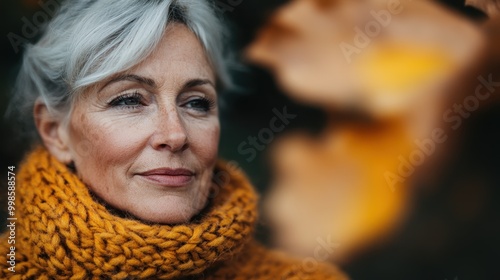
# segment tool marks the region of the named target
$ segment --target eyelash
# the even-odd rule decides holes
[[[117,97],[107,104],[111,107],[117,107],[129,109],[135,109],[140,106],[145,105],[142,95],[137,92],[136,92],[129,94],[125,94]],[[127,101],[132,101],[137,102],[137,104],[131,105],[123,104],[119,104]]]
[[[195,99],[191,100],[186,103],[186,107],[191,108],[192,108],[195,110],[203,112],[208,112],[215,107],[215,101],[209,99],[204,97],[202,97]],[[189,107],[189,105],[193,106],[192,103],[194,102],[198,102],[202,103],[200,106],[196,107]]]
[[[132,93],[126,94],[116,97],[107,104],[111,107],[114,107],[128,109],[137,109],[138,107],[146,105],[143,96],[138,92],[134,92]],[[185,103],[185,106],[201,112],[208,112],[214,108],[216,102],[212,100],[205,97],[198,97],[200,98],[193,99]],[[133,105],[121,104],[122,102],[133,101],[138,104]],[[195,106],[192,104],[196,102],[201,103],[199,106]]]

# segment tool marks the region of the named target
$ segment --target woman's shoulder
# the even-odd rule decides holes
[[[347,280],[348,278],[337,268],[327,263],[322,263],[312,258],[298,259],[292,258],[281,252],[268,249],[257,242],[251,242],[242,252],[234,258],[222,264],[214,271],[206,275],[210,277],[206,279],[235,279],[258,279],[262,280],[269,279],[287,280],[294,279],[300,280],[313,279],[340,280]]]

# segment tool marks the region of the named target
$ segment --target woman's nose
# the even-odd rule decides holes
[[[188,138],[186,129],[185,124],[175,109],[162,109],[158,115],[155,124],[155,131],[151,138],[151,144],[154,149],[159,150],[169,149],[172,152],[182,151],[188,148]]]

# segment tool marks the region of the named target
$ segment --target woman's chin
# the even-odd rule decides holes
[[[163,202],[147,203],[139,205],[136,205],[131,209],[124,210],[139,219],[145,222],[165,224],[180,224],[189,222],[193,216],[197,215],[202,210],[204,203],[202,206],[194,205],[192,201],[177,197],[173,198],[165,199]]]

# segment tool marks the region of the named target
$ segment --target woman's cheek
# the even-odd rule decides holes
[[[127,121],[122,118],[114,119],[96,114],[90,117],[83,118],[84,122],[80,123],[80,131],[77,132],[76,151],[81,159],[87,161],[86,157],[92,157],[92,161],[97,162],[103,167],[103,163],[117,163],[126,159],[139,150],[146,137],[147,129],[146,125],[141,127],[137,121]]]
[[[211,122],[205,125],[194,130],[194,136],[191,141],[196,147],[199,154],[203,156],[210,164],[215,162],[217,158],[218,154],[218,149],[220,133],[220,126],[218,120],[212,120]]]

